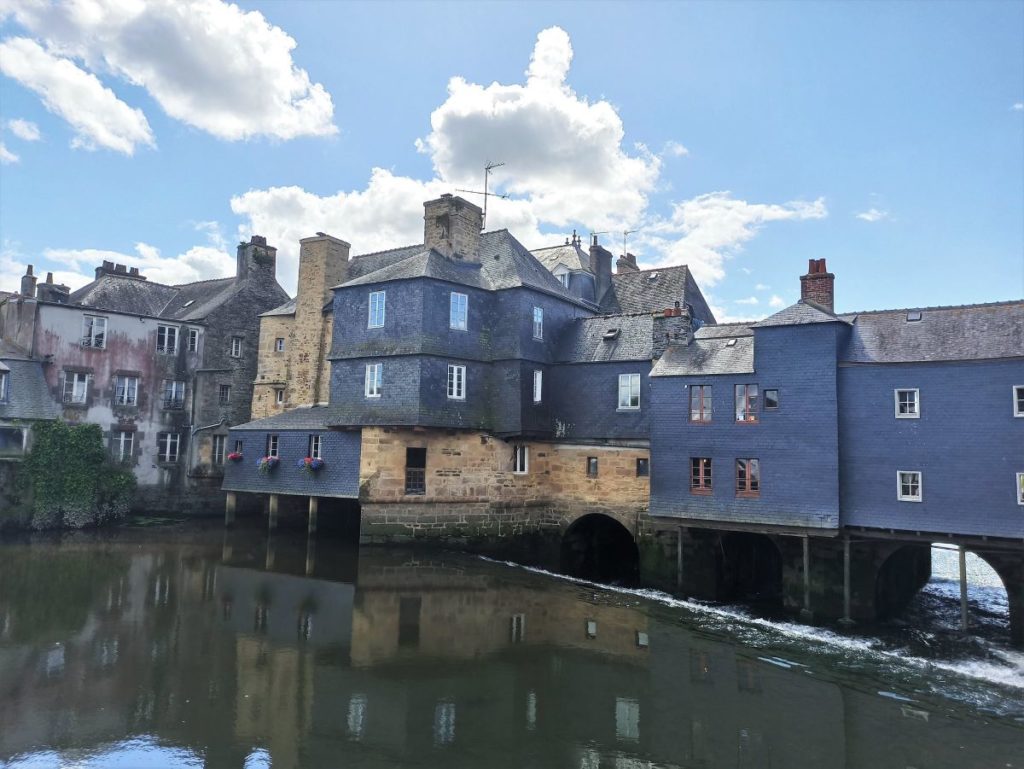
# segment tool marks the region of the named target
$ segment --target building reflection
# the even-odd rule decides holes
[[[283,537],[270,543],[259,533],[240,531],[212,544],[103,546],[103,557],[81,561],[73,547],[6,549],[0,573],[0,763],[39,748],[100,750],[138,734],[203,757],[208,767],[272,766],[276,769],[370,763],[512,767],[794,767],[984,767],[1003,764],[1019,745],[1019,728],[965,721],[820,679],[792,662],[694,632],[581,586],[536,579],[533,575],[459,557],[426,557],[386,550],[349,550]],[[83,605],[37,605],[5,586],[47,582],[67,564]]]

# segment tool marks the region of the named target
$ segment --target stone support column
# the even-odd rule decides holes
[[[318,507],[318,497],[312,496],[309,499],[308,524],[308,534],[314,534],[317,529]]]
[[[235,520],[237,500],[237,496],[235,492],[230,491],[226,493],[225,508],[225,526],[232,526]]]
[[[269,494],[268,517],[268,529],[273,530],[277,528],[278,518],[278,512],[279,498],[277,494]]]
[[[805,535],[802,539],[803,559],[803,605],[800,614],[801,621],[808,622],[813,621],[813,614],[810,608],[810,556],[809,537]]]

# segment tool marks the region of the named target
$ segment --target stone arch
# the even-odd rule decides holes
[[[578,517],[564,528],[560,548],[560,565],[563,572],[575,577],[601,582],[633,585],[639,580],[639,550],[632,533],[617,517],[603,513],[589,513]]]
[[[783,592],[783,553],[776,539],[766,534],[747,532],[721,532],[719,537],[717,558],[720,600],[729,600],[781,601]]]
[[[1024,550],[1007,551],[967,549],[990,566],[1000,579],[1007,594],[1009,610],[1009,631],[1011,644],[1017,647],[1024,647]]]
[[[886,548],[875,574],[874,585],[874,598],[875,616],[880,620],[888,619],[902,612],[910,601],[927,583],[931,576],[931,543],[902,543],[891,548]]]

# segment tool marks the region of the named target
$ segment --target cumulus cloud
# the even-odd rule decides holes
[[[20,157],[16,154],[7,149],[5,145],[0,141],[0,164],[12,164],[20,162]]]
[[[776,295],[772,295],[769,301],[769,307],[778,309],[782,308],[786,306],[786,302],[780,296]]]
[[[745,305],[755,305],[759,304],[759,299],[754,296],[750,296],[750,297],[734,300],[736,304]]]
[[[35,123],[21,119],[12,119],[7,122],[7,125],[12,134],[25,141],[33,142],[41,140],[41,135],[37,125]]]
[[[1012,105],[1011,110],[1016,111],[1024,111],[1024,102],[1017,102]]]
[[[865,211],[855,213],[856,218],[867,222],[872,223],[884,220],[890,218],[890,215],[888,211],[872,207]]]
[[[101,147],[132,155],[137,145],[155,145],[149,124],[141,110],[131,108],[101,83],[95,75],[82,69],[69,59],[54,55],[33,40],[17,37],[0,42],[0,71],[39,95],[47,109],[67,122],[75,130],[72,147],[90,149]]]
[[[146,90],[168,115],[220,138],[234,141],[263,135],[280,139],[335,133],[332,99],[321,84],[312,82],[307,72],[296,66],[291,56],[296,41],[257,11],[245,12],[235,5],[213,0],[39,0],[18,6],[12,13],[16,21],[61,56],[81,61],[90,71],[108,73]]]
[[[678,142],[674,141],[669,141],[665,143],[662,152],[662,156],[681,157],[689,155],[689,151],[685,146]]]

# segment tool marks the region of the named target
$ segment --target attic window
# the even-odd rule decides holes
[[[649,281],[653,281],[658,278],[659,273],[658,272],[654,272],[648,275],[648,279]]]
[[[922,320],[922,312],[918,311],[908,312],[906,318],[907,322],[918,322]]]
[[[736,338],[731,338],[726,342],[726,346],[729,347],[735,346],[737,341]]]
[[[186,302],[182,305],[182,308],[186,308],[193,304],[194,304],[195,300],[193,299]]]
[[[617,328],[611,328],[606,330],[602,337],[606,340],[613,340],[617,338],[620,330]]]

